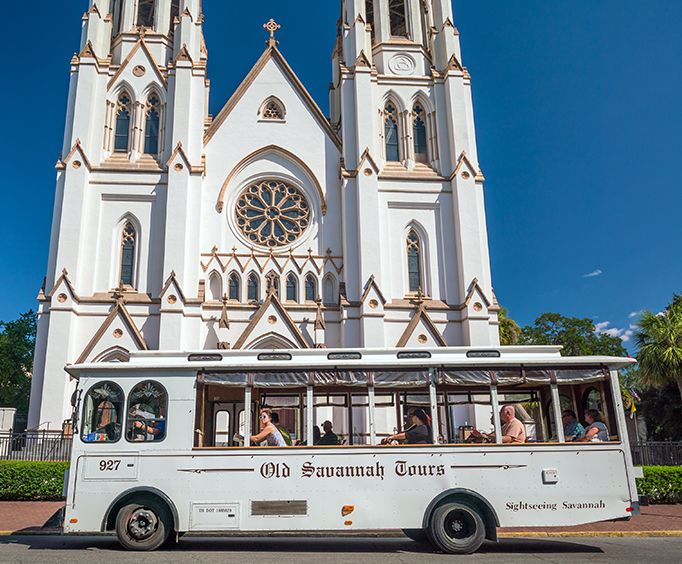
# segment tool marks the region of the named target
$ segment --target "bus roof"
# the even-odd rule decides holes
[[[561,356],[561,346],[512,346],[508,347],[455,347],[408,349],[385,348],[381,349],[320,349],[213,351],[148,351],[132,353],[129,362],[70,365],[65,370],[76,379],[84,372],[112,371],[135,372],[150,370],[232,371],[236,370],[319,369],[341,368],[348,370],[359,368],[387,367],[399,363],[400,367],[439,367],[468,368],[486,366],[495,367],[533,366],[552,367],[606,366],[613,369],[625,368],[637,362],[631,358],[596,356],[574,357]]]

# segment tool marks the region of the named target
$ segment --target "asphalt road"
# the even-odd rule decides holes
[[[236,538],[228,539],[206,538],[185,538],[173,549],[143,555],[123,552],[114,539],[105,537],[10,536],[0,538],[0,563],[13,562],[85,563],[106,562],[145,564],[198,562],[286,564],[291,563],[384,563],[479,562],[513,563],[546,562],[560,563],[611,562],[679,562],[682,555],[682,538],[594,538],[585,537],[565,539],[504,539],[498,544],[486,544],[479,553],[464,558],[434,553],[429,547],[401,538]]]

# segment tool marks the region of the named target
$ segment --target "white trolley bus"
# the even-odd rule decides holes
[[[562,358],[559,347],[502,347],[489,350],[450,348],[426,350],[312,350],[134,354],[128,363],[71,366],[66,369],[79,383],[74,399],[75,436],[68,480],[64,529],[66,533],[115,532],[124,548],[151,551],[188,533],[379,530],[403,529],[409,537],[426,539],[448,553],[471,553],[486,539],[496,540],[497,527],[564,526],[626,518],[638,512],[638,500],[617,371],[634,361],[627,359],[594,357]],[[592,409],[601,411],[609,435],[601,442],[567,442],[561,414],[569,409],[579,415]],[[272,408],[296,446],[278,447],[250,446],[247,438],[257,433],[259,408]],[[430,415],[434,444],[379,444],[404,429],[405,414],[418,406]],[[510,404],[526,430],[526,442],[504,445],[499,411]],[[315,426],[328,421],[339,444],[317,447]],[[490,435],[486,445],[473,442],[477,429]]]

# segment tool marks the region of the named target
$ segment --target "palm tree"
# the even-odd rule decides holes
[[[498,313],[499,324],[500,342],[501,345],[514,345],[518,344],[522,331],[520,327],[513,319],[509,317],[508,312],[503,306]]]
[[[672,382],[676,382],[682,398],[682,302],[677,295],[672,303],[668,306],[664,312],[657,314],[647,311],[643,313],[639,321],[635,337],[638,350],[637,355],[640,365],[640,374],[643,382],[656,387],[661,387]]]

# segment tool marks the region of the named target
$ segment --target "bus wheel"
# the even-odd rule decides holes
[[[429,541],[427,533],[424,529],[403,529],[403,533],[409,538],[414,541],[420,543],[428,543]]]
[[[450,502],[439,506],[432,512],[429,528],[430,538],[437,547],[446,553],[455,554],[471,554],[479,549],[485,538],[485,527],[483,519],[477,510],[466,504],[454,502]]]
[[[125,549],[135,551],[152,551],[157,549],[165,543],[172,529],[167,509],[159,502],[152,499],[126,505],[120,509],[116,521],[116,531],[119,542]]]

